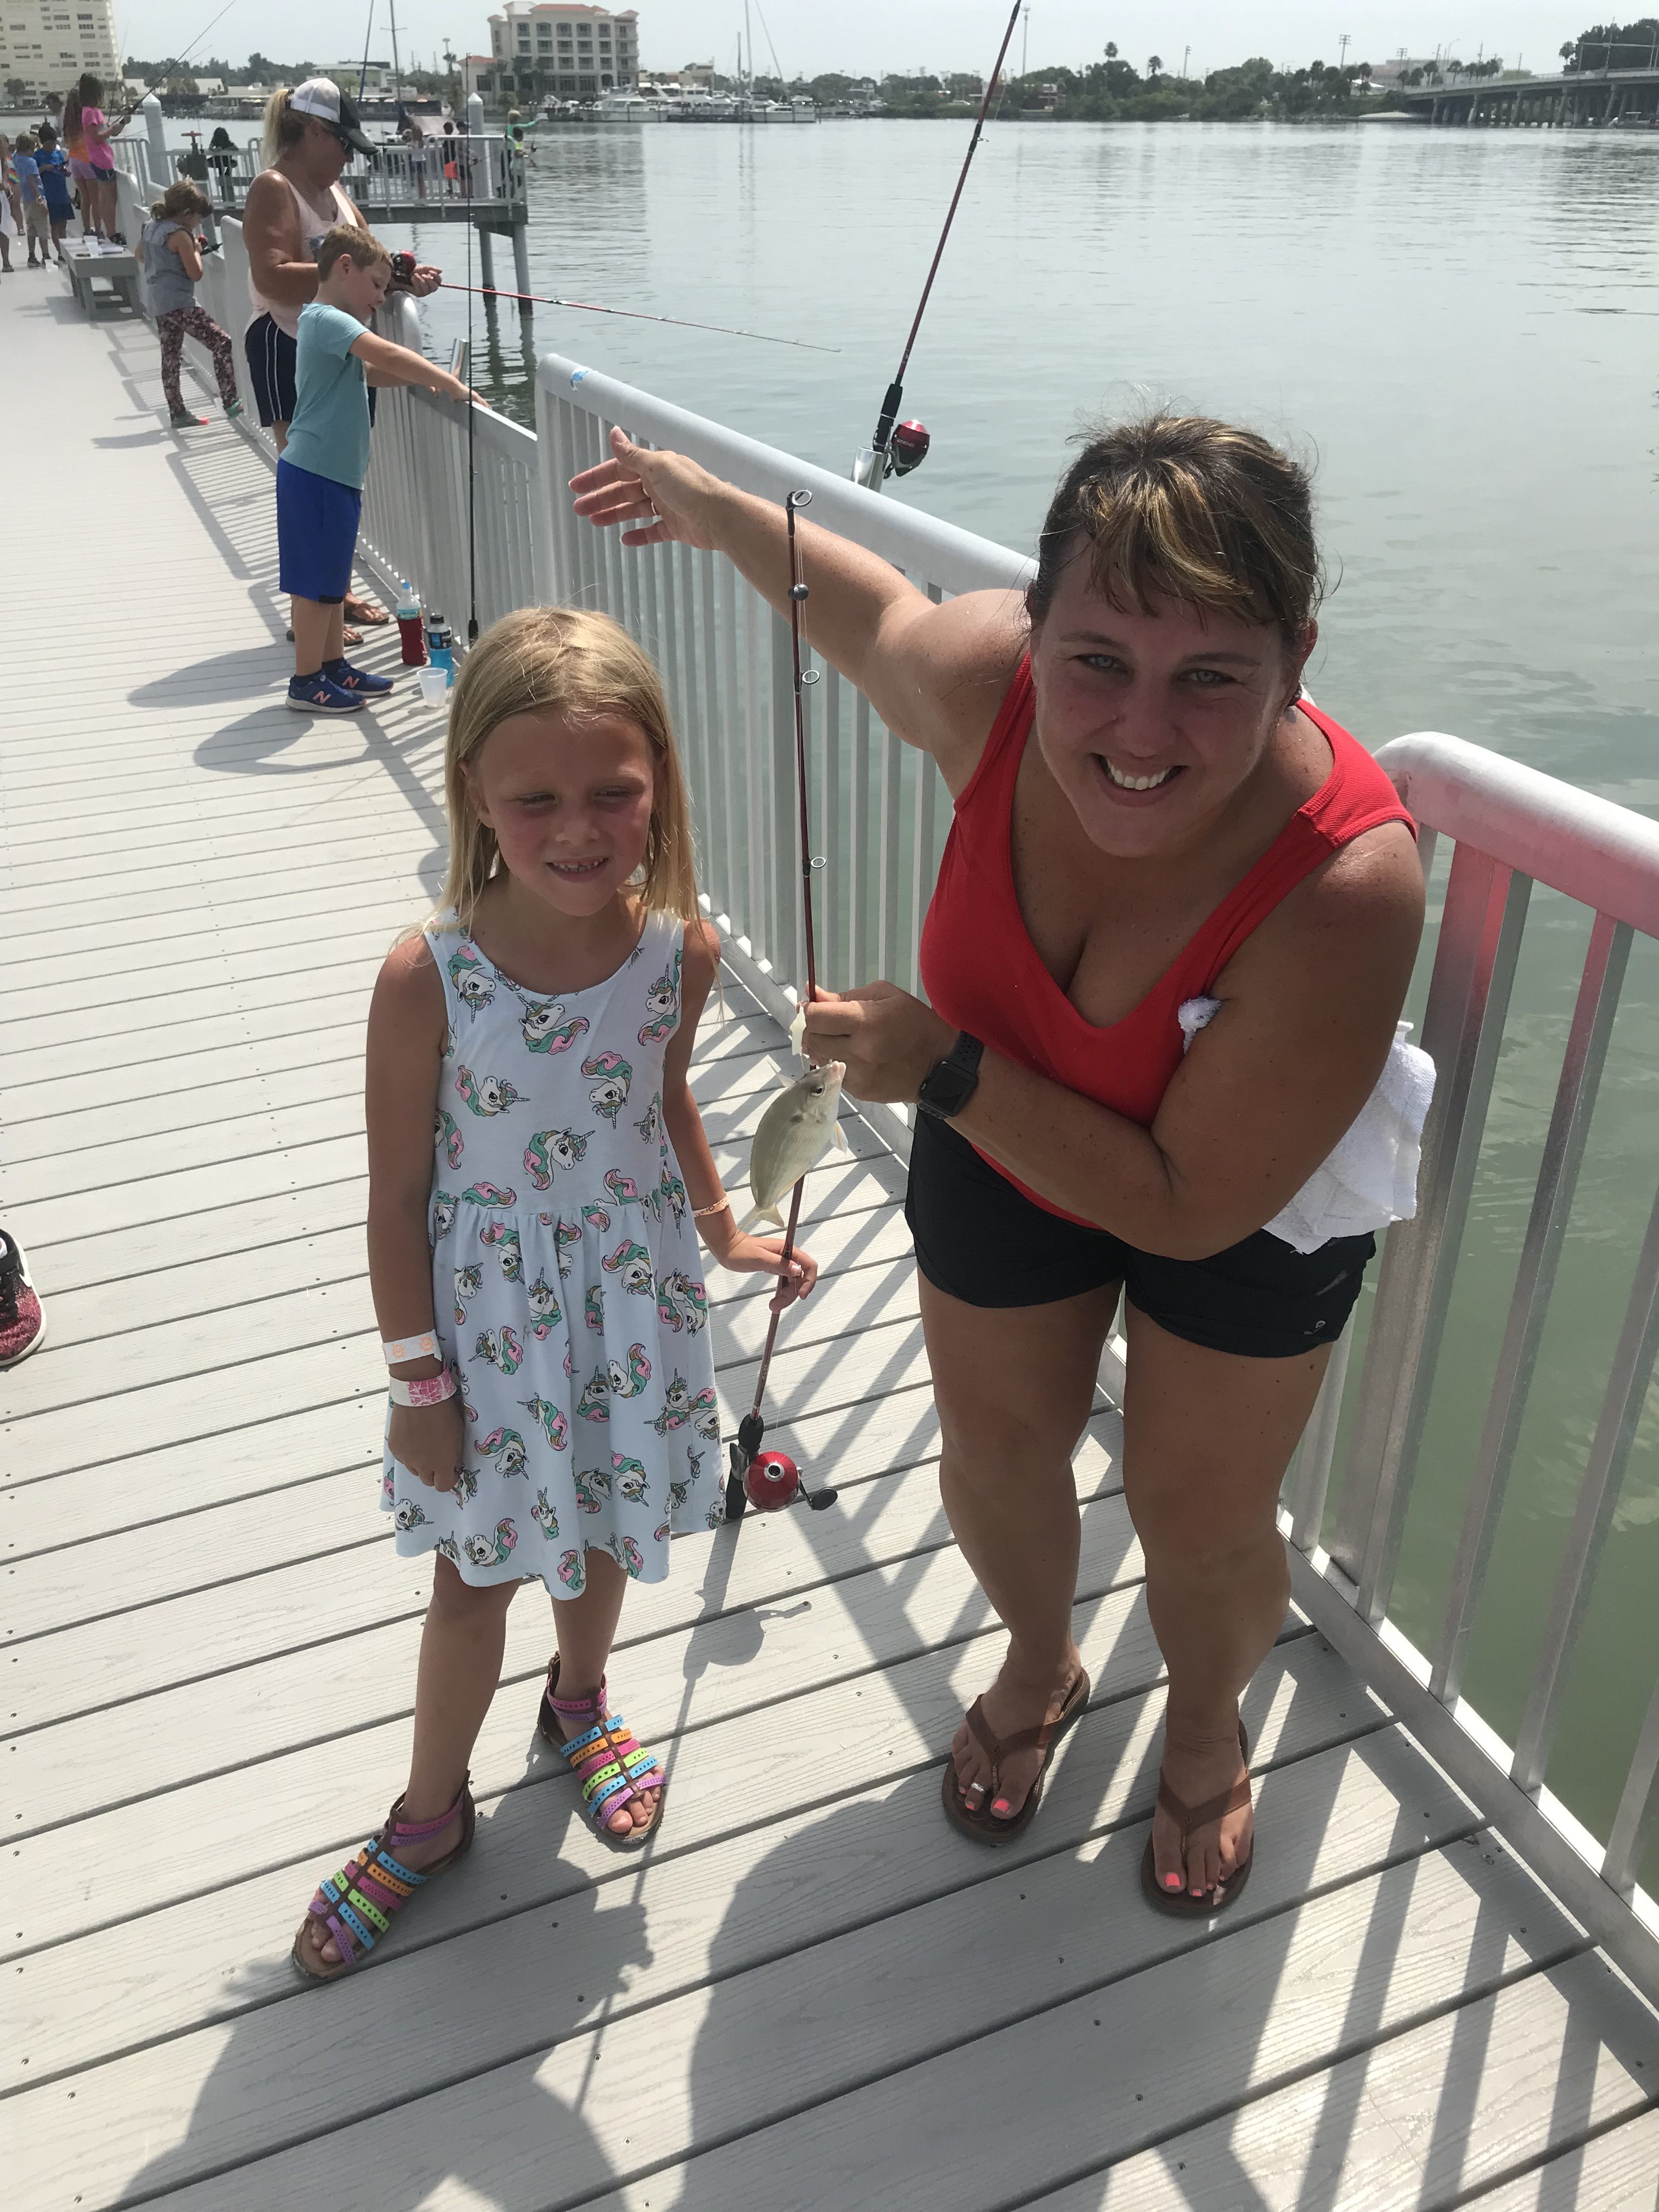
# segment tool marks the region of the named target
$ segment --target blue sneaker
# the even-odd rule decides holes
[[[386,694],[393,689],[392,679],[357,668],[343,657],[324,664],[323,672],[333,684],[343,690],[364,696]]]
[[[362,696],[334,683],[324,671],[303,678],[297,675],[291,679],[287,694],[287,705],[296,711],[320,714],[342,714],[360,711],[365,703]]]

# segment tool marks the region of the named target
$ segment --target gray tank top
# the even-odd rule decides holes
[[[148,223],[142,234],[144,272],[152,310],[157,316],[192,306],[196,289],[179,256],[168,249],[167,240],[184,226],[171,219],[161,219]]]

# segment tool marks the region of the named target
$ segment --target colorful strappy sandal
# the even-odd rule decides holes
[[[410,1823],[400,1819],[404,1799],[400,1794],[383,1826],[337,1874],[319,1885],[295,1940],[290,1957],[296,1971],[305,1980],[324,1983],[352,1970],[389,1930],[392,1918],[419,1888],[453,1866],[472,1845],[476,1826],[475,1807],[465,1780],[455,1802],[434,1820]],[[418,1873],[402,1864],[396,1851],[428,1839],[448,1825],[459,1810],[463,1822],[459,1839],[451,1850]],[[307,1929],[319,1930],[319,1944],[331,1936],[342,1953],[338,1963],[308,1964],[303,1952]]]
[[[653,1833],[659,1824],[667,1781],[656,1759],[639,1746],[619,1714],[606,1714],[606,1685],[603,1678],[596,1695],[580,1699],[561,1699],[556,1695],[561,1662],[556,1655],[551,1661],[537,1725],[541,1735],[566,1760],[581,1784],[585,1809],[601,1839],[620,1849],[636,1849]],[[617,1832],[610,1826],[611,1816],[651,1789],[659,1791],[656,1807],[649,1821],[628,1832]],[[586,1730],[566,1741],[556,1716],[591,1720]]]
[[[954,1826],[979,1843],[998,1845],[1022,1833],[1034,1817],[1041,1799],[1046,1774],[1060,1740],[1081,1717],[1088,1703],[1091,1686],[1086,1671],[1080,1668],[1067,1691],[1057,1717],[1038,1727],[1024,1729],[1000,1740],[991,1731],[984,1715],[982,1699],[977,1698],[967,1715],[968,1725],[990,1761],[991,1777],[980,1807],[970,1807],[958,1779],[953,1758],[947,1754],[942,1785],[943,1808]],[[1006,1818],[996,1816],[989,1808],[1000,1789],[1002,1763],[1012,1753],[1031,1747],[1042,1753],[1042,1764],[1019,1811]]]
[[[1162,1890],[1158,1884],[1152,1842],[1149,1833],[1140,1865],[1141,1886],[1148,1901],[1166,1915],[1185,1917],[1210,1917],[1231,1905],[1246,1885],[1254,1858],[1254,1833],[1250,1854],[1223,1882],[1195,1897],[1188,1890]],[[1193,1831],[1253,1802],[1248,1772],[1231,1790],[1190,1808],[1170,1789],[1160,1771],[1158,1804],[1179,1823],[1182,1852]],[[1241,1753],[1248,1769],[1249,1753],[1248,1735],[1242,1719],[1237,1725]]]

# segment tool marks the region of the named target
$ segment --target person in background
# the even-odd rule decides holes
[[[265,166],[251,185],[243,215],[243,240],[250,264],[250,292],[254,313],[243,340],[260,425],[272,430],[279,455],[284,448],[295,406],[297,327],[301,309],[318,295],[317,251],[324,238],[339,224],[362,228],[362,217],[337,181],[354,153],[373,153],[352,101],[328,78],[313,78],[272,94],[265,109],[263,152]],[[383,625],[389,618],[379,605],[349,593],[344,605],[347,621],[373,626]],[[405,287],[417,297],[435,290],[441,280],[438,268],[421,264]]]
[[[23,228],[20,192],[9,139],[0,134],[0,272],[11,274],[13,267],[10,253],[11,238],[21,235]]]
[[[89,72],[83,73],[65,100],[65,129],[69,142],[70,167],[81,190],[83,231],[123,244],[118,225],[114,160],[110,143],[125,125],[131,112],[124,112],[111,123],[102,110],[103,88],[100,80]]]
[[[234,143],[225,127],[221,125],[216,127],[210,141],[207,159],[216,181],[217,198],[229,211],[234,209],[234,174],[236,157]]]
[[[276,476],[280,588],[292,599],[295,666],[287,700],[295,711],[337,714],[360,709],[368,696],[391,690],[391,679],[358,669],[344,659],[343,601],[350,577],[369,452],[368,384],[417,385],[453,399],[477,398],[464,383],[418,353],[388,342],[364,327],[384,299],[392,274],[390,251],[360,225],[336,225],[319,243],[315,261],[318,295],[298,317],[294,412]]]
[[[51,238],[57,258],[61,263],[68,262],[63,243],[75,211],[68,182],[67,163],[52,125],[44,123],[40,127],[35,160],[46,210]]]
[[[64,134],[63,108],[64,105],[62,95],[50,92],[44,96],[45,117],[36,133],[37,137],[49,129],[56,140],[61,141]]]
[[[192,336],[209,348],[227,418],[234,419],[243,412],[236,386],[232,343],[228,333],[196,303],[195,287],[204,270],[197,227],[211,210],[208,195],[193,181],[180,179],[151,205],[152,220],[141,234],[140,252],[161,345],[162,387],[173,428],[205,427],[205,420],[184,404],[179,374],[184,337]]]
[[[15,142],[13,161],[18,185],[23,228],[27,235],[28,266],[37,266],[36,246],[40,248],[38,264],[43,270],[51,264],[51,229],[32,133],[23,132]]]

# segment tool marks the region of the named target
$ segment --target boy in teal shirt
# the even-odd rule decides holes
[[[343,603],[349,582],[369,452],[368,386],[418,385],[452,399],[478,399],[465,385],[417,353],[385,340],[364,327],[386,295],[392,272],[390,252],[367,231],[343,224],[329,232],[317,252],[318,294],[299,316],[295,370],[295,406],[276,474],[280,588],[291,596],[296,670],[288,690],[288,703],[299,712],[343,713],[359,710],[368,696],[391,690],[392,680],[354,667],[343,656]]]

